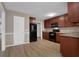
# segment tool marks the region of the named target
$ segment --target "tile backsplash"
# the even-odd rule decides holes
[[[53,30],[53,28],[45,28],[44,31],[47,32],[52,32]]]
[[[66,27],[60,28],[60,32],[63,33],[70,33],[79,32],[79,26],[77,27]],[[53,28],[45,28],[44,31],[49,32],[53,31]]]
[[[70,33],[79,32],[79,27],[67,27],[65,28],[60,28],[60,32],[63,33]]]

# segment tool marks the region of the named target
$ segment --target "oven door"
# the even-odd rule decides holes
[[[49,32],[49,40],[55,42],[56,42],[56,33],[54,32]]]

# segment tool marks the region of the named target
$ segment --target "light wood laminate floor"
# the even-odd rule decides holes
[[[52,42],[47,40],[42,39],[36,42],[34,42],[27,44],[19,45],[6,48],[6,50],[0,54],[2,54],[2,56],[11,57],[61,57],[60,50],[60,45],[57,43]]]

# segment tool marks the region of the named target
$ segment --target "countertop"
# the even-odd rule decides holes
[[[76,38],[79,38],[79,32],[57,32],[60,33],[60,36],[64,36]],[[45,32],[53,32],[51,31],[42,31]]]
[[[52,31],[41,31],[44,32],[54,32]]]
[[[60,36],[64,36],[76,38],[79,38],[79,32],[74,32],[76,33],[60,33]]]

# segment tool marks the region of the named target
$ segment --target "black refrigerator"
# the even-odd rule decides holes
[[[34,42],[37,41],[37,24],[30,23],[30,42]]]

